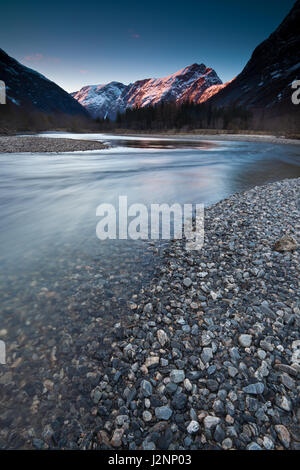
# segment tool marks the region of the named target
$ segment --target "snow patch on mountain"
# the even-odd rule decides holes
[[[80,90],[71,94],[78,102],[88,110],[92,117],[96,118],[98,117],[103,118],[109,115],[110,119],[114,119],[119,109],[118,100],[122,93],[127,86],[119,82],[111,82],[105,85],[97,85],[85,86]]]

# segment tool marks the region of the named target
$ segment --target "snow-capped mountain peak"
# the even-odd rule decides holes
[[[99,117],[104,117],[108,115],[110,118],[114,119],[118,111],[118,99],[126,87],[123,83],[113,81],[107,84],[93,85],[83,87],[81,90],[71,94],[81,105],[85,107],[94,118]]]
[[[137,81],[128,85],[117,82],[112,82],[106,85],[100,85],[86,86],[71,95],[81,103],[89,112],[94,117],[104,117],[108,115],[110,118],[114,119],[118,111],[123,112],[128,108],[149,106],[164,102],[174,102],[178,103],[192,100],[198,103],[205,90],[212,86],[221,85],[222,82],[213,69],[207,67],[203,64],[195,63],[163,78],[150,78]]]

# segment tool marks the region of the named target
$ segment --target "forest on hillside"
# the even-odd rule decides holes
[[[118,113],[115,121],[99,118],[96,120],[100,127],[107,130],[116,128],[120,128],[136,130],[157,130],[155,131],[174,129],[180,130],[199,129],[217,129],[224,130],[228,129],[245,130],[249,128],[251,124],[252,114],[249,110],[239,107],[214,108],[210,105],[205,103],[201,104],[189,103],[188,102],[179,105],[175,103],[164,103],[148,107],[127,109],[124,113]]]

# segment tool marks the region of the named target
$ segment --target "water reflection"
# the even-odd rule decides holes
[[[173,140],[150,140],[146,139],[140,140],[123,140],[121,139],[117,141],[119,145],[127,147],[137,148],[144,149],[162,149],[160,150],[166,149],[170,150],[171,149],[186,149],[191,148],[195,149],[204,150],[212,149],[215,145],[215,144],[208,142],[187,141]]]

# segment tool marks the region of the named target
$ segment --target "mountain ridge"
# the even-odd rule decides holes
[[[203,93],[212,86],[223,85],[221,80],[213,69],[203,64],[195,63],[163,78],[148,78],[136,81],[127,85],[117,82],[111,82],[105,85],[97,85],[85,86],[78,91],[70,94],[76,99],[88,110],[92,117],[109,118],[114,119],[118,112],[124,112],[127,108],[140,107],[140,108],[165,102],[172,102],[181,103],[190,99],[193,93],[194,99],[200,100]],[[197,83],[197,90],[195,90],[195,83]],[[118,86],[116,90],[116,83]]]
[[[255,48],[249,60],[244,68],[238,76],[216,94],[208,101],[214,106],[220,107],[233,106],[243,106],[248,108],[281,109],[285,109],[291,112],[295,112],[295,107],[291,101],[292,90],[291,88],[292,82],[300,78],[300,37],[299,33],[300,15],[300,0],[297,0],[292,9],[272,34]]]
[[[0,48],[0,79],[3,80],[6,86],[6,95],[7,101],[14,106],[17,111],[19,108],[28,109],[28,111],[37,111],[45,113],[57,113],[75,116],[88,117],[87,111],[63,89],[57,84],[38,72],[25,66],[7,54],[4,50]]]

